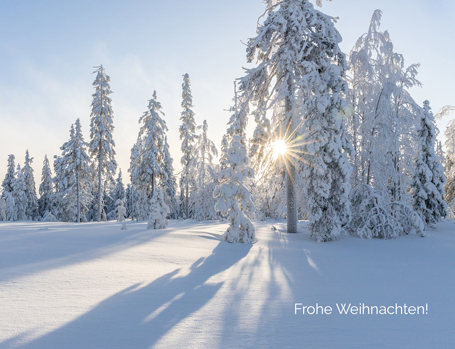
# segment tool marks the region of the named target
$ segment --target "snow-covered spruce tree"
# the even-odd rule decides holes
[[[54,159],[53,166],[55,175],[53,178],[54,191],[55,193],[53,203],[53,208],[52,213],[59,221],[62,220],[63,212],[67,206],[64,201],[64,194],[66,190],[67,186],[64,174],[64,168],[62,159],[60,156],[54,155]]]
[[[207,136],[208,125],[205,119],[201,127],[197,127],[202,130],[194,149],[196,176],[195,180],[197,184],[197,189],[195,189],[192,198],[194,210],[194,218],[198,220],[210,220],[215,219],[217,214],[214,208],[213,192],[216,185],[218,175],[216,167],[213,162],[214,158],[218,156],[218,152],[215,145]]]
[[[5,192],[6,212],[6,220],[9,221],[16,221],[17,219],[17,214],[14,196],[14,194],[13,190],[12,192]]]
[[[42,216],[42,221],[45,222],[58,222],[58,220],[50,211],[46,211],[43,217]]]
[[[169,207],[170,211],[170,218],[178,218],[178,207],[176,198],[176,194],[177,186],[176,179],[174,174],[173,161],[169,149],[169,145],[167,141],[167,136],[165,136],[164,149],[164,171],[166,174],[163,185],[165,192],[164,194],[166,203]]]
[[[129,206],[130,204],[130,215],[131,219],[138,218],[138,208],[139,194],[137,188],[136,177],[134,171],[138,167],[142,150],[142,139],[139,132],[137,140],[131,150],[130,161],[130,165],[127,171],[130,173],[131,189],[130,195],[128,201]]]
[[[103,185],[102,202],[102,221],[107,221],[111,220],[116,219],[115,210],[115,202],[112,197],[111,194],[115,186],[115,181],[105,180]]]
[[[118,222],[122,222],[125,220],[126,214],[125,200],[123,199],[118,199],[116,202],[116,206],[117,220]]]
[[[220,166],[220,170],[226,169],[228,157],[229,144],[229,140],[227,136],[228,135],[223,135],[221,143],[221,152],[219,162]]]
[[[115,158],[115,152],[114,148],[115,144],[112,133],[114,129],[113,120],[113,111],[111,105],[111,99],[109,96],[112,92],[109,85],[110,77],[106,74],[102,65],[96,68],[96,78],[93,84],[96,90],[93,96],[91,118],[89,152],[93,161],[92,166],[98,177],[97,180],[98,187],[97,200],[97,220],[101,222],[102,204],[102,197],[103,191],[102,186],[103,180],[113,180],[113,176],[116,172],[117,164]]]
[[[178,218],[185,218],[185,201],[186,203],[185,196],[185,192],[184,188],[182,188],[181,182],[179,188],[180,192],[180,196],[179,194],[177,205],[178,205]]]
[[[118,199],[116,202],[116,207],[117,221],[122,223],[121,231],[122,230],[127,230],[126,223],[124,222],[127,214],[127,211],[125,205],[125,199]]]
[[[350,76],[351,88],[351,100],[354,107],[354,114],[352,130],[354,137],[353,142],[357,151],[356,167],[358,180],[370,185],[374,182],[375,189],[383,193],[389,192],[391,196],[391,201],[400,201],[404,195],[411,178],[403,178],[402,173],[407,171],[412,177],[414,164],[408,159],[412,158],[416,135],[416,129],[420,122],[419,112],[420,108],[407,91],[413,86],[420,86],[420,82],[416,79],[418,65],[414,64],[405,69],[403,56],[394,52],[391,40],[387,31],[383,32],[379,30],[382,14],[381,10],[376,10],[373,15],[368,32],[359,38],[350,55],[351,72]]]
[[[118,176],[116,180],[115,186],[112,191],[111,190],[110,196],[114,204],[114,209],[109,211],[108,215],[109,219],[117,218],[118,217],[117,212],[118,200],[125,200],[125,195],[126,195],[124,183],[123,185],[122,173],[120,169],[119,172]],[[126,216],[126,212],[125,210],[125,214]]]
[[[75,222],[87,221],[86,214],[89,208],[90,201],[92,200],[91,189],[91,183],[92,173],[90,165],[90,159],[86,151],[88,145],[84,140],[79,119],[76,119],[75,128],[71,125],[70,138],[61,148],[62,152],[62,159],[63,173],[65,184],[66,195],[76,199],[74,204],[75,218]],[[68,221],[74,221],[69,216]],[[72,205],[71,202],[67,202],[68,205]]]
[[[128,184],[127,184],[125,192],[125,198],[126,216],[128,218],[132,218],[132,205],[133,201],[132,194],[132,187],[130,183]]]
[[[38,201],[38,207],[39,215],[42,219],[47,212],[52,212],[52,209],[54,197],[54,190],[51,170],[49,162],[46,154],[43,163],[42,173],[41,178],[41,182],[39,190],[40,197]]]
[[[93,174],[91,166],[90,158],[88,154],[88,143],[84,141],[79,117],[75,123],[74,153],[73,157],[74,161],[74,167],[76,182],[77,210],[77,222],[83,221],[87,221],[87,215],[90,208],[90,204],[93,199],[92,193],[92,186],[91,179],[93,178]]]
[[[30,157],[27,149],[26,151],[24,168],[22,169],[24,176],[24,180],[26,185],[26,189],[25,193],[27,198],[27,208],[26,213],[27,219],[34,220],[38,218],[38,200],[36,190],[35,180],[34,178],[33,169],[31,165],[34,159]]]
[[[139,193],[139,208],[138,217],[144,219],[149,216],[151,199],[153,198],[157,181],[164,182],[167,178],[164,161],[165,132],[168,130],[165,121],[161,118],[165,114],[161,111],[162,106],[157,100],[156,90],[154,91],[153,97],[149,102],[147,111],[142,116],[139,121],[142,125],[139,134],[141,141],[140,151],[135,161],[135,167],[132,172],[132,181]]]
[[[7,194],[7,193],[11,193],[13,190],[13,185],[15,178],[15,156],[12,154],[8,155],[7,172],[4,179],[2,183],[2,197],[5,198]]]
[[[435,153],[436,129],[433,115],[430,108],[429,101],[425,101],[421,115],[421,123],[417,133],[419,145],[415,172],[412,184],[413,198],[413,207],[423,220],[426,226],[430,227],[447,216],[447,203],[443,200],[445,179],[444,171],[439,158]]]
[[[455,219],[455,119],[451,119],[447,125],[444,134],[446,139],[444,144],[445,148],[445,153],[443,159],[445,171],[445,176],[447,180],[445,187],[445,193],[444,198],[448,205],[448,215],[450,219]],[[446,105],[437,113],[436,118],[440,118],[444,116],[448,115],[455,111],[455,106]]]
[[[166,218],[170,211],[169,208],[165,202],[164,197],[163,190],[160,188],[156,188],[155,193],[150,201],[150,207],[151,212],[149,218],[148,225],[147,229],[163,229],[167,227],[168,222]]]
[[[445,189],[446,193],[445,198],[447,203],[451,203],[455,197],[455,119],[451,119],[447,125],[444,134],[446,138],[444,146],[445,146],[445,172],[447,180],[446,188]],[[451,106],[445,106],[437,115],[441,117],[450,113],[455,110],[455,107]]]
[[[420,123],[420,108],[409,93],[411,87],[421,85],[416,78],[418,65],[414,64],[405,69],[403,56],[395,52],[388,32],[379,30],[382,13],[379,9],[373,15],[368,32],[360,37],[350,54],[350,62],[351,70],[349,78],[351,87],[349,96],[354,110],[353,118],[347,120],[348,128],[357,154],[354,161],[355,170],[352,182],[354,186],[351,196],[353,208],[353,217],[350,227],[352,233],[368,238],[377,237],[386,239],[409,233],[413,228],[419,233],[424,224],[410,205],[412,201],[412,195],[409,190],[414,172],[414,162],[418,127]]]
[[[5,221],[7,220],[6,203],[6,198],[0,197],[0,221]]]
[[[29,206],[28,203],[27,191],[28,189],[25,180],[25,176],[18,163],[14,182],[13,185],[13,190],[12,194],[14,198],[14,202],[17,220],[26,220],[30,218],[27,215],[27,210]]]
[[[181,149],[183,156],[181,159],[182,169],[180,181],[180,188],[184,190],[185,200],[185,216],[187,220],[189,217],[189,198],[191,187],[193,183],[194,150],[194,146],[197,140],[196,131],[196,123],[194,117],[194,112],[192,111],[193,105],[189,74],[184,74],[184,81],[182,85],[182,106],[183,110],[180,119],[182,123],[179,130],[180,131]]]
[[[297,130],[302,123],[301,115],[306,115],[305,124],[310,137],[306,152],[312,155],[307,159],[311,163],[306,174],[309,185],[307,193],[309,203],[312,237],[318,241],[329,241],[335,239],[344,226],[349,222],[350,210],[348,195],[350,190],[349,179],[351,168],[343,148],[348,149],[348,144],[343,127],[341,111],[346,104],[340,95],[348,90],[343,78],[346,67],[345,57],[338,46],[342,38],[335,28],[332,18],[316,10],[308,0],[283,0],[268,8],[267,18],[258,28],[258,37],[249,40],[247,51],[248,63],[258,58],[259,64],[256,68],[248,69],[245,77],[241,79],[240,90],[244,91],[248,102],[253,102],[256,108],[254,112],[257,117],[263,117],[264,113],[279,102],[283,107],[280,122],[272,129],[279,130],[286,130],[286,137],[292,145],[298,135]],[[297,160],[287,162],[286,181],[288,232],[295,233],[297,229],[297,215],[295,181]],[[298,107],[305,110],[297,114],[297,97],[305,102]]]
[[[74,124],[72,124],[70,130],[70,139],[61,146],[62,154],[60,157],[54,157],[54,165],[55,175],[54,182],[56,186],[55,213],[59,220],[67,222],[72,222],[77,220],[77,202],[76,191],[74,190],[76,181],[73,164],[73,154],[72,149],[75,136]]]
[[[255,209],[248,187],[248,180],[251,180],[254,176],[253,170],[249,165],[246,146],[245,133],[248,111],[248,105],[244,100],[239,109],[231,117],[227,132],[228,148],[226,152],[227,157],[223,168],[220,172],[219,178],[219,182],[214,191],[213,195],[216,200],[215,209],[225,216],[227,216],[229,222],[229,226],[223,236],[224,239],[229,242],[252,243],[255,239],[255,228],[247,214],[249,212],[253,213]]]

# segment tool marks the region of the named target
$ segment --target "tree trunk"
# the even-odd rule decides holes
[[[297,209],[296,204],[295,181],[295,166],[294,162],[295,160],[289,157],[286,174],[286,190],[287,212],[287,233],[297,233]],[[288,116],[288,122],[287,133],[292,134],[291,143],[295,136],[294,131],[292,128],[292,122],[293,120],[292,115],[288,115],[292,112],[292,104],[289,96],[287,96],[285,102],[285,111]],[[288,82],[288,90],[291,94],[292,88]]]
[[[79,175],[79,168],[77,168],[77,187],[77,223],[80,223],[80,192]]]
[[[102,213],[101,204],[101,188],[102,160],[102,153],[101,142],[100,144],[99,154],[98,163],[98,222],[101,222],[101,211]]]
[[[286,172],[286,188],[287,210],[287,233],[297,233],[297,211],[296,206],[295,179],[295,166],[291,163],[290,163]]]
[[[186,219],[189,219],[189,200],[188,191],[189,193],[188,184],[188,178],[185,180],[187,181],[185,191],[186,189],[185,201],[186,199]]]

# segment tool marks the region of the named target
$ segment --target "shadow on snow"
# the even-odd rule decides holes
[[[64,326],[58,329],[21,346],[23,348],[111,348],[115,347],[132,348],[146,348],[154,344],[178,323],[201,308],[211,300],[222,286],[224,282],[206,284],[207,280],[213,276],[228,269],[246,256],[252,245],[238,245],[233,249],[233,245],[224,242],[220,242],[209,257],[198,259],[190,268],[190,273],[184,276],[178,276],[180,268],[162,276],[145,286],[138,284],[129,287],[99,303],[95,308]],[[16,336],[16,341],[12,338],[8,342],[15,342],[16,347],[21,338]]]
[[[146,222],[134,223],[128,222],[128,230],[120,230],[120,224],[111,222],[107,223],[42,223],[36,222],[28,223],[17,223],[0,225],[0,282],[2,282],[43,271],[54,269],[98,258],[130,248],[152,240],[168,233],[174,229],[154,230],[146,230]]]

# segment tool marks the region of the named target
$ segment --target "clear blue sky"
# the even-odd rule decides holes
[[[103,64],[111,78],[117,159],[125,177],[129,162],[130,150],[136,139],[139,126],[138,121],[155,89],[163,106],[169,130],[169,140],[176,170],[180,170],[180,144],[178,138],[182,75],[187,72],[191,76],[196,118],[200,125],[205,118],[209,126],[209,136],[218,146],[230,114],[225,111],[231,104],[234,79],[243,75],[242,66],[246,66],[244,41],[255,35],[257,18],[265,11],[261,0],[172,0],[88,1],[0,0],[0,181],[4,176],[8,154],[14,153],[22,165],[26,148],[35,159],[34,166],[36,178],[40,176],[43,158],[46,153],[50,159],[60,152],[59,147],[68,139],[70,124],[80,117],[85,138],[89,139],[89,120],[94,66]],[[455,2],[451,0],[334,0],[324,3],[322,11],[339,18],[337,26],[343,37],[342,48],[347,54],[358,37],[366,31],[373,11],[378,8],[384,10],[382,28],[389,30],[396,51],[404,55],[406,64],[421,62],[419,78],[424,88],[414,89],[413,94],[418,103],[429,98],[434,111],[447,104],[455,104],[455,71],[452,67],[455,54],[454,33]],[[449,117],[439,123],[441,132]]]

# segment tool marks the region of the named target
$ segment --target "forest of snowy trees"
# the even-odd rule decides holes
[[[452,113],[455,108],[447,106],[434,116],[429,101],[415,101],[410,89],[421,84],[418,78],[419,64],[406,64],[404,56],[395,51],[390,34],[381,28],[382,11],[374,11],[370,24],[349,53],[343,53],[339,47],[342,37],[335,27],[335,19],[320,11],[308,0],[268,1],[266,12],[259,22],[256,35],[247,41],[246,58],[251,67],[235,83],[233,105],[225,134],[219,145],[207,137],[211,119],[194,114],[190,75],[183,74],[180,120],[181,171],[176,175],[168,141],[165,109],[159,101],[159,94],[154,90],[142,116],[138,116],[138,134],[136,143],[132,145],[128,175],[117,167],[114,134],[114,112],[111,106],[110,79],[103,66],[96,67],[90,119],[90,139],[84,139],[80,118],[69,127],[69,137],[51,163],[48,157],[44,158],[37,194],[32,158],[27,149],[23,165],[12,153],[7,160],[7,171],[1,186],[0,221],[24,220],[78,222],[117,220],[121,223],[126,219],[148,222],[148,229],[165,229],[169,219],[228,220],[229,226],[223,237],[230,242],[252,243],[256,237],[252,219],[287,218],[288,233],[296,233],[298,219],[308,219],[312,238],[319,242],[335,240],[341,232],[362,237],[387,239],[414,232],[421,235],[443,218],[455,218],[455,119],[450,122],[445,132],[445,145],[439,142],[435,118]],[[247,135],[247,123],[254,122],[254,134]]]

